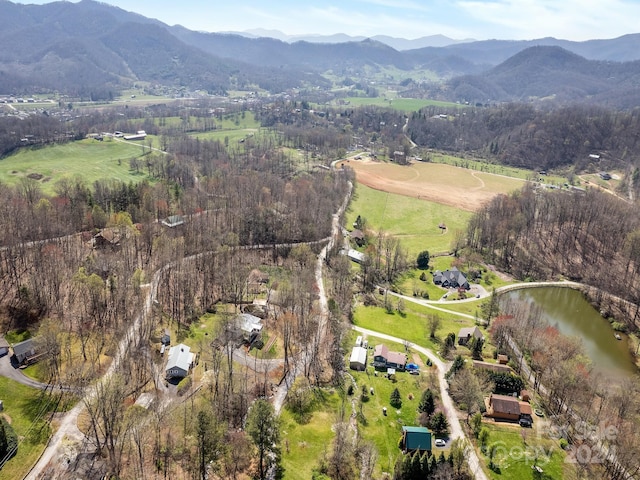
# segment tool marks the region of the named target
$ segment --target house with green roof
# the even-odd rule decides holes
[[[402,433],[401,448],[404,453],[407,453],[417,451],[422,452],[426,451],[431,453],[432,449],[432,436],[430,431],[424,427],[402,426]]]

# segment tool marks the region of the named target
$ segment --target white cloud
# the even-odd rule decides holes
[[[479,31],[490,32],[495,31],[496,38],[528,39],[549,36],[574,40],[583,40],[595,38],[609,38],[636,31],[638,27],[637,19],[640,18],[640,5],[633,2],[621,0],[610,0],[606,2],[599,0],[502,0],[483,1],[465,0],[457,3],[459,8],[480,22],[477,26]]]

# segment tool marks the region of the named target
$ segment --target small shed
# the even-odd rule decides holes
[[[506,365],[508,362],[508,356],[503,354],[499,354],[497,357],[498,363],[504,365]]]
[[[531,398],[531,396],[527,389],[523,389],[520,393],[521,400],[524,402],[530,402]]]
[[[358,371],[363,371],[366,369],[367,359],[367,349],[360,346],[355,346],[352,350],[349,365],[350,369]]]

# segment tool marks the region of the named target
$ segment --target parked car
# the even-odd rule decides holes
[[[420,374],[419,370],[411,370],[410,369],[409,374],[414,375],[418,375]]]
[[[532,420],[531,420],[528,418],[520,418],[519,423],[521,427],[531,428],[532,426]]]
[[[438,447],[445,447],[446,445],[446,441],[443,439],[436,439],[435,442],[435,446]]]

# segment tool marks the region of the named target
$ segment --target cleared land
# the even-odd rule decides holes
[[[129,159],[143,157],[143,145],[148,155],[147,142],[141,143],[131,143],[107,139],[101,142],[96,140],[87,139],[63,144],[38,148],[22,148],[14,154],[0,160],[0,181],[13,185],[19,183],[22,178],[29,177],[38,181],[45,193],[53,193],[54,184],[58,180],[65,177],[72,178],[78,175],[88,184],[101,179],[139,182],[147,177],[144,169],[137,173],[130,169]]]
[[[451,206],[445,205],[424,199],[418,200],[414,197],[403,195],[399,193],[389,193],[371,188],[359,182],[347,218],[347,225],[351,225],[359,215],[365,218],[369,227],[375,230],[382,230],[399,239],[413,258],[422,250],[427,250],[432,253],[449,251],[453,239],[458,231],[465,229],[471,213]],[[444,223],[445,229],[439,228],[440,223]]]
[[[523,187],[523,180],[442,164],[424,163],[414,163],[405,166],[389,163],[376,162],[368,159],[358,160],[349,159],[339,163],[338,168],[342,165],[347,165],[355,171],[358,183],[365,185],[378,190],[435,202],[467,211],[475,211],[497,194],[510,192]]]

